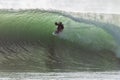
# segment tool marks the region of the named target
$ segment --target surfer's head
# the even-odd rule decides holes
[[[63,25],[62,22],[58,22],[60,23],[55,22],[55,25],[58,26]]]
[[[59,22],[59,24],[62,24],[62,22]]]

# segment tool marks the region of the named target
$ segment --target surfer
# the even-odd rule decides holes
[[[56,21],[55,24],[57,26],[58,26],[56,31],[54,32],[57,34],[63,31],[64,27],[64,24],[63,26],[62,22],[57,23]]]

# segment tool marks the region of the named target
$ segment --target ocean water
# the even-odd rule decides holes
[[[117,80],[120,78],[119,76],[120,72],[115,72],[120,70],[120,50],[119,52],[120,44],[120,35],[119,37],[120,30],[119,23],[111,23],[106,21],[110,19],[105,20],[103,23],[102,18],[104,21],[104,17],[101,17],[99,21],[93,17],[93,19],[89,18],[90,19],[86,19],[83,17],[79,16],[75,14],[65,12],[44,10],[33,9],[27,10],[6,10],[2,9],[4,10],[0,10],[0,68],[1,74],[0,72],[1,79],[5,79],[8,80],[12,79],[25,80],[35,80],[39,79],[44,80]],[[60,22],[60,21],[64,24],[65,30],[64,28],[63,32],[56,36],[52,34],[56,29],[55,22]],[[97,15],[96,18],[98,17]]]
[[[60,73],[62,72],[56,73],[57,72],[43,73],[35,73],[23,72],[25,73],[21,72],[23,73],[18,72],[20,73],[16,72],[9,73],[7,72],[8,73],[2,72],[0,74],[0,79],[3,80],[119,80],[120,78],[120,72],[68,72],[70,73],[66,72],[64,72]]]

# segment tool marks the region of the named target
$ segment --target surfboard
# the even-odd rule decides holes
[[[55,36],[59,35],[61,32],[57,33],[55,32],[51,33]]]
[[[51,34],[56,36],[57,34],[54,32]]]
[[[63,30],[62,30],[58,32],[56,31],[55,30],[52,34],[56,36],[60,34],[60,32],[61,34]]]
[[[56,36],[60,34],[62,32],[56,33],[56,31],[55,31],[51,34],[55,36]]]

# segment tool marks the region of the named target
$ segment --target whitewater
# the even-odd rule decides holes
[[[119,76],[120,74],[119,72],[74,72],[76,73],[72,72],[68,72],[70,73],[66,72],[68,73],[64,72],[60,73],[61,72],[55,73],[56,72],[42,73],[36,73],[30,72],[32,73],[25,72],[21,73],[15,72],[9,73],[1,72],[0,75],[1,79],[4,80],[12,80],[10,79],[15,80],[39,80],[37,79],[42,80],[119,80],[120,78]]]

